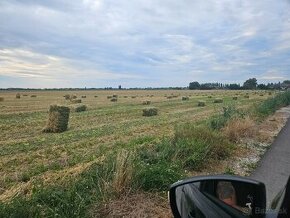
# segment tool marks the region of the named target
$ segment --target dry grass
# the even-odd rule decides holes
[[[122,194],[122,193],[128,189],[131,183],[133,171],[133,165],[134,155],[133,153],[126,150],[121,150],[118,154],[117,156],[115,169],[115,173],[113,179],[112,185],[114,192],[118,195]]]
[[[255,128],[256,124],[255,123],[251,118],[247,117],[245,119],[237,118],[230,120],[222,130],[227,137],[228,137],[230,141],[234,142],[238,142],[243,138],[251,138],[257,135],[257,129]]]
[[[134,194],[124,195],[119,198],[115,200],[110,201],[103,205],[102,209],[94,208],[91,212],[91,217],[101,217],[114,218],[118,217],[137,218],[135,217],[142,218],[168,218],[172,217],[169,205],[166,198],[161,197],[155,194],[149,193],[138,193]]]

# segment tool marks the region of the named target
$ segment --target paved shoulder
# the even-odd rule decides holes
[[[289,118],[284,128],[280,132],[274,142],[270,148],[265,154],[259,163],[257,168],[250,177],[265,183],[267,192],[267,202],[269,206],[269,204],[282,187],[284,187],[290,174],[290,120]]]

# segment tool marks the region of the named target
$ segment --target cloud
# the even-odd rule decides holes
[[[195,1],[185,0],[180,1],[166,0],[157,1],[151,0],[130,1],[94,0],[71,1],[67,0],[1,0],[0,5],[0,75],[5,76],[0,86],[12,86],[20,84],[6,78],[21,78],[22,87],[27,85],[29,80],[35,79],[44,86],[48,83],[40,81],[50,81],[49,85],[53,87],[61,85],[74,86],[113,86],[122,83],[129,87],[142,86],[186,86],[191,80],[212,81],[224,81],[241,82],[253,76],[261,78],[270,69],[274,69],[286,78],[290,76],[289,70],[290,46],[290,5],[289,1],[261,0],[254,1],[248,0]]]

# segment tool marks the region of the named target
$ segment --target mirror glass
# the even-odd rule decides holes
[[[176,206],[181,217],[261,217],[263,211],[261,209],[261,204],[263,193],[259,193],[259,190],[256,185],[251,184],[251,183],[221,180],[205,180],[178,186],[175,190]]]

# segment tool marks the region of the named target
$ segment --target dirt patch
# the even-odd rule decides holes
[[[91,217],[101,217],[114,218],[119,217],[136,218],[134,217],[143,218],[149,218],[153,217],[160,218],[164,218],[173,217],[170,210],[168,201],[163,197],[158,196],[157,194],[147,193],[136,193],[134,194],[125,195],[117,199],[112,200],[105,204],[100,208],[93,208],[91,212]]]

